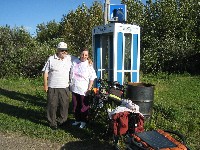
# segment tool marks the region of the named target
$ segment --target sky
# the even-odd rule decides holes
[[[9,25],[11,28],[15,27],[19,27],[23,26],[31,35],[36,35],[36,27],[38,24],[45,23],[55,20],[56,22],[60,22],[62,17],[67,14],[72,10],[76,10],[76,8],[84,3],[85,3],[87,7],[91,7],[94,0],[0,0],[0,26],[4,26]],[[121,4],[120,0],[110,0],[110,4]],[[95,0],[101,3],[105,3],[105,0]]]

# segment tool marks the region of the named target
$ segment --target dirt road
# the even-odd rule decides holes
[[[33,139],[29,137],[17,135],[16,134],[4,133],[0,133],[0,149],[3,150],[60,150],[62,149],[62,145],[58,143],[53,143],[49,141],[43,140]]]

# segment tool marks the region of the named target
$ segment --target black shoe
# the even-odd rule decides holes
[[[51,126],[49,127],[53,130],[57,130],[57,126]]]
[[[60,127],[68,125],[67,124],[66,120],[65,122],[59,123],[58,124]]]

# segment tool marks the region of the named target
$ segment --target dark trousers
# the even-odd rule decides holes
[[[65,122],[66,121],[68,116],[69,100],[69,96],[70,92],[68,87],[66,88],[48,88],[47,97],[47,116],[49,123],[50,121],[50,126],[56,126],[58,121],[61,124]],[[57,115],[58,113],[58,117]]]
[[[76,121],[86,122],[88,121],[87,117],[88,119],[88,112],[89,106],[88,97],[86,96],[80,95],[76,93],[71,92],[73,93],[72,94],[73,108],[74,114]]]

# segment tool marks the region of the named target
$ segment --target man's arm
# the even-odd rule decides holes
[[[48,72],[44,72],[43,74],[44,86],[44,91],[47,92],[48,90]]]

